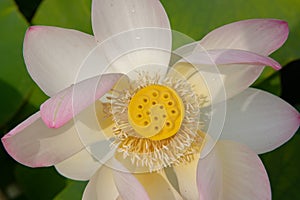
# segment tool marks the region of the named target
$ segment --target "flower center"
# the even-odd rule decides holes
[[[165,139],[170,137],[176,134],[180,128],[182,121],[184,117],[184,106],[182,100],[174,90],[166,86],[153,84],[140,89],[135,94],[131,99],[128,106],[128,120],[131,125],[136,132],[142,137],[151,139],[156,141]]]
[[[145,72],[139,72],[137,79],[131,80],[126,78],[115,86],[111,94],[108,98],[111,102],[107,105],[114,124],[112,130],[114,138],[112,144],[116,149],[115,157],[123,163],[131,171],[137,172],[156,171],[160,170],[165,167],[174,166],[192,161],[195,154],[199,154],[204,143],[205,134],[202,129],[204,127],[205,113],[200,111],[201,106],[206,102],[206,98],[200,96],[194,92],[193,86],[179,76],[172,75],[161,78],[157,75],[152,76]]]

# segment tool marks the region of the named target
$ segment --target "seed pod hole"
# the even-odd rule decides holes
[[[153,97],[157,97],[158,95],[158,93],[157,92],[153,92],[152,95]]]

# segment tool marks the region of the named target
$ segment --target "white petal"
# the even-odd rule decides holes
[[[126,172],[114,171],[114,179],[118,190],[123,200],[139,200],[141,199],[146,200],[150,200],[150,199],[145,189],[135,176],[133,174]]]
[[[56,170],[61,174],[66,177],[75,180],[89,180],[100,167],[102,164],[97,160],[85,149],[84,149],[67,159],[55,165]]]
[[[165,11],[161,3],[157,0],[120,0],[116,1],[104,0],[94,0],[92,6],[92,18],[93,30],[95,35],[99,42],[101,42],[114,35],[131,30],[149,27],[153,27],[170,29],[169,21]],[[135,39],[135,37],[128,39]],[[153,37],[154,41],[155,41],[154,35]]]
[[[114,171],[114,168],[109,168],[104,164],[100,169],[92,178],[88,184],[84,192],[82,200],[92,200],[113,199],[120,198],[118,192],[116,185],[118,185],[120,192],[125,192],[124,187],[125,187],[124,182],[126,177],[135,182],[131,183],[127,187],[135,186],[139,185],[139,188],[131,188],[127,192],[131,192],[135,190],[137,192],[136,195],[141,195],[139,192],[143,191],[143,195],[148,195],[150,199],[161,200],[166,200],[164,199],[173,200],[183,200],[178,194],[175,194],[176,191],[172,188],[171,184],[164,178],[164,176],[157,173],[135,174],[126,174],[127,172]],[[129,196],[133,194],[124,194],[120,194],[121,198],[125,200],[127,197],[131,197],[134,199],[139,196]],[[148,197],[144,196],[142,197]]]
[[[96,46],[96,42],[93,36],[78,31],[54,27],[40,26],[32,26],[27,30],[24,42],[24,57],[27,68],[32,78],[46,94],[50,96],[67,87],[76,82],[77,78],[77,74],[80,67],[81,63],[90,51]],[[88,73],[94,76],[93,69],[88,69]]]
[[[191,200],[199,200],[199,196],[197,184],[196,180],[197,168],[199,157],[199,155],[195,156],[194,160],[189,163],[176,166],[173,167],[174,171],[176,174],[181,195],[186,199]]]
[[[200,199],[207,200],[223,199],[224,200],[238,200],[242,199],[271,200],[271,192],[268,177],[264,167],[258,156],[244,145],[228,141],[219,141],[212,152],[208,156],[203,159],[199,160],[198,169],[197,180],[199,188]]]
[[[117,199],[119,195],[114,181],[112,172],[113,169],[109,168],[104,165],[98,170],[98,171],[90,180],[85,189],[82,199],[85,200],[113,200]]]
[[[227,103],[227,114],[223,130],[220,138],[234,140],[246,144],[256,152],[259,153],[264,153],[272,150],[283,144],[290,139],[297,130],[300,124],[300,115],[297,110],[278,97],[266,92],[256,89],[250,88],[231,99]]]
[[[197,179],[198,191],[201,200],[218,200],[222,199],[223,185],[222,163],[221,159],[218,154],[216,147],[218,145],[214,145],[216,146],[210,152],[204,159],[200,159],[197,168]]]
[[[225,25],[219,28],[214,30],[206,35],[199,43],[207,50],[212,49],[221,49],[225,48],[230,49],[241,49],[249,51],[255,52],[262,55],[269,55],[283,45],[287,38],[289,32],[287,22],[281,20],[271,19],[253,19],[249,20],[240,21]]]
[[[172,45],[172,35],[170,29],[169,21],[165,12],[160,2],[157,0],[150,1],[146,0],[121,0],[113,2],[108,0],[94,0],[92,8],[92,18],[94,34],[100,44],[98,49],[103,55],[103,52],[113,65],[106,72],[127,73],[138,67],[147,65],[148,69],[154,65],[162,66],[163,71],[160,73],[164,75],[167,69],[170,57],[170,53]]]
[[[132,70],[143,67],[146,69],[140,69],[139,71],[146,71],[158,73],[164,75],[168,69],[170,57],[171,41],[169,38],[170,30],[146,28],[148,29],[138,29],[127,32],[124,32],[108,39],[101,43],[99,43],[97,47],[92,50],[81,65],[77,75],[79,81],[91,77],[95,76],[89,72],[93,71],[94,74],[117,73],[123,73],[130,77],[131,79],[136,78],[137,72]],[[134,41],[129,41],[132,34],[139,38]],[[149,38],[149,36],[155,36],[156,39]]]
[[[182,200],[182,198],[174,188],[168,179],[164,172],[151,172],[153,173],[146,172],[142,172],[132,173],[131,168],[127,168],[127,162],[121,158],[111,159],[106,163],[115,171],[113,171],[115,183],[122,199],[126,200],[152,199],[158,200],[163,199],[178,200]]]
[[[118,34],[100,43],[89,55],[81,67],[83,75],[85,75],[88,69],[98,69],[99,73],[122,73],[126,74],[139,67],[146,67],[147,71],[153,70],[151,69],[159,66],[159,70],[164,71],[162,74],[168,69],[170,57],[171,45],[171,35],[170,30],[157,28],[146,28],[142,29],[136,29]],[[107,63],[103,62],[107,58]],[[78,75],[81,76],[81,71]]]
[[[73,122],[71,122],[62,127],[58,129],[50,129],[45,125],[40,117],[40,113],[38,112],[29,118],[12,130],[6,135],[2,138],[2,142],[4,146],[7,151],[14,159],[23,164],[29,166],[33,167],[50,166],[58,163],[64,160],[83,149],[84,147],[80,140]]]

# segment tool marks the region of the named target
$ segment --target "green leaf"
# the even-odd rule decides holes
[[[77,181],[73,181],[69,180],[67,184],[67,185],[64,190],[57,195],[54,199],[55,200],[71,200],[69,199],[76,200],[81,200],[82,195],[86,186],[87,182]]]
[[[28,25],[25,19],[19,12],[13,0],[0,0],[0,26],[2,27],[0,33],[1,42],[0,43],[0,58],[1,62],[0,73],[0,91],[1,95],[0,104],[0,127],[2,126],[13,117],[24,103],[25,99],[28,97],[33,86],[33,83],[28,74],[25,66],[23,60],[22,51],[22,47],[24,35]]]
[[[78,0],[74,1],[66,0],[44,0],[41,4],[36,13],[32,21],[33,24],[44,25],[57,26],[61,27],[74,29],[82,31],[88,33],[92,33],[91,22],[91,0]]]
[[[299,168],[300,170],[300,161],[299,157],[300,147],[300,135],[298,130],[298,134],[295,134],[293,138],[286,144],[272,152],[266,154],[260,155],[268,172],[271,184],[273,196],[273,200],[290,200],[299,199],[300,177]]]
[[[27,100],[29,104],[32,104],[30,105],[37,107],[35,108],[39,108],[41,104],[49,98],[35,83],[34,86],[32,88],[31,94]]]
[[[19,165],[16,169],[15,173],[16,175],[16,179],[18,183],[27,197],[32,200],[39,200],[41,199],[46,200],[50,200],[64,188],[66,184],[66,179],[59,175],[54,168],[55,167],[41,168],[34,168],[34,169]]]

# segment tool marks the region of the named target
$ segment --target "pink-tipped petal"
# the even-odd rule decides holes
[[[132,1],[124,0],[113,1],[107,0],[94,0],[92,6],[92,20],[93,30],[96,37],[99,42],[101,42],[114,35],[131,30],[135,29],[139,29],[152,27],[170,29],[169,21],[166,13],[159,0],[130,0]],[[132,38],[128,38],[128,40],[136,40],[135,36]],[[155,37],[149,39],[155,41]]]
[[[121,76],[121,74],[105,74],[100,76],[99,76],[88,79],[71,86],[60,92],[55,95],[42,104],[40,109],[41,111],[41,116],[46,125],[51,128],[58,128],[64,125],[76,115],[94,102],[101,97],[107,92],[111,89]]]
[[[83,195],[82,200],[110,200],[110,199],[114,200],[118,198],[119,194],[114,181],[113,176],[113,169],[110,168],[105,165],[102,165],[102,166],[94,175],[90,180],[86,187],[84,192]]]
[[[100,167],[102,164],[90,154],[90,152],[85,149],[84,149],[67,159],[55,165],[56,170],[62,175],[68,178],[75,180],[89,180]]]
[[[196,180],[197,168],[199,157],[201,155],[195,155],[195,156],[194,160],[189,163],[176,166],[173,167],[175,173],[177,177],[179,188],[181,194],[185,199],[194,200],[199,200],[199,196],[197,184]]]
[[[50,166],[60,162],[66,159],[79,151],[84,148],[79,138],[73,123],[68,123],[63,127],[59,129],[49,129],[44,123],[40,117],[40,113],[38,112],[30,117],[18,126],[12,130],[2,138],[2,142],[6,150],[14,159],[23,164],[27,166],[33,167]]]
[[[271,191],[268,176],[264,167],[261,161],[257,155],[244,145],[228,141],[219,141],[216,145],[211,153],[203,159],[199,160],[197,172],[197,179],[200,196],[200,199],[205,200],[217,199],[232,200],[248,199],[265,200],[271,200]]]
[[[32,78],[47,95],[51,96],[79,80],[77,80],[77,74],[80,69],[81,63],[91,50],[96,46],[96,42],[93,36],[78,31],[54,27],[42,26],[33,26],[28,29],[24,41],[24,57],[27,68]],[[95,76],[94,69],[91,68],[86,71],[87,74]]]
[[[223,130],[220,138],[234,140],[246,144],[257,153],[264,153],[272,150],[282,145],[292,137],[299,127],[300,123],[300,115],[298,111],[286,102],[278,97],[267,92],[252,88],[249,88],[244,91],[227,102],[227,114]]]
[[[258,66],[270,66],[277,70],[281,68],[280,64],[273,59],[269,57],[264,56],[251,52],[242,50],[232,49],[224,49],[204,50],[201,46],[200,48],[196,48],[192,53],[191,55],[185,57],[180,61],[178,62],[184,62],[186,61],[193,64],[198,65],[225,65],[221,67],[230,67],[231,64],[235,65],[238,64],[244,64]]]
[[[286,40],[288,36],[289,31],[287,22],[281,20],[271,19],[252,19],[248,20],[240,21],[225,25],[221,27],[216,29],[209,33],[200,41],[200,45],[202,45],[206,50],[217,49],[240,49],[258,53],[262,55],[268,55],[270,54],[282,46]]]

